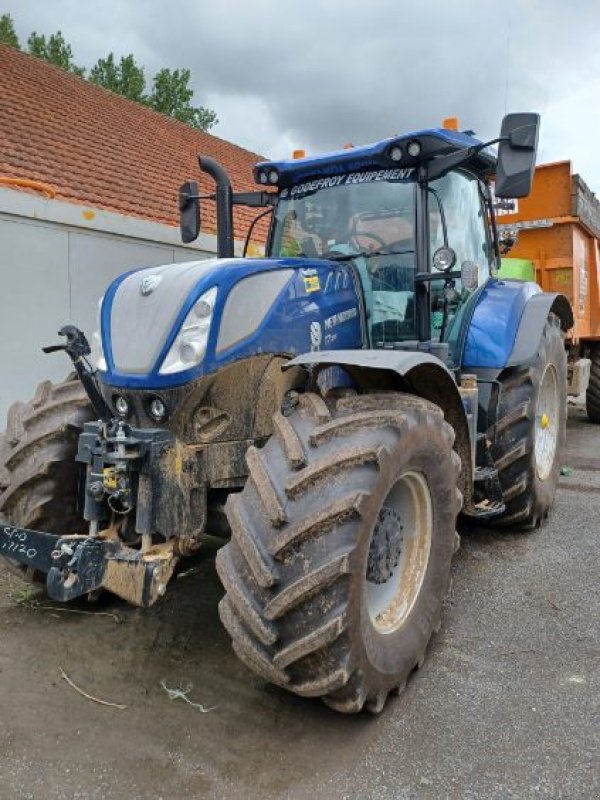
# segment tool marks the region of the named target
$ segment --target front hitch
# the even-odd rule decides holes
[[[47,575],[46,583],[49,596],[56,601],[65,602],[101,589],[106,589],[133,604],[144,607],[152,605],[165,591],[178,559],[173,541],[153,546],[142,552],[125,546],[114,529],[108,529],[93,537],[78,535],[62,536],[11,526],[0,522],[0,555]]]

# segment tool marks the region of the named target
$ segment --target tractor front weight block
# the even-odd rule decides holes
[[[62,536],[16,527],[0,523],[0,555],[45,574],[48,594],[54,600],[64,602],[100,589],[106,589],[129,602],[142,607],[149,607],[163,594],[177,562],[177,556],[171,542],[149,547],[144,552],[125,546],[119,539],[116,531],[109,529],[93,537],[80,535]]]

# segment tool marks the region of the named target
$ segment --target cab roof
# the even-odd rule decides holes
[[[460,132],[442,128],[421,130],[388,138],[378,142],[361,146],[351,147],[315,156],[277,161],[259,162],[254,169],[254,178],[258,184],[286,187],[311,179],[374,169],[393,169],[412,170],[438,156],[450,154],[466,148],[480,146],[482,142],[473,136],[471,132]],[[483,177],[494,172],[496,164],[496,155],[489,150],[481,150],[471,156],[465,164]],[[411,157],[407,148],[413,141],[420,144],[420,155]],[[396,158],[390,155],[394,149]],[[398,147],[402,156],[398,158]],[[276,174],[276,180],[270,180]]]

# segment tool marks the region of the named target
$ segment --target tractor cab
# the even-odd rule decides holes
[[[311,266],[317,261],[346,262],[354,273],[364,312],[365,347],[377,349],[421,349],[418,345],[428,341],[448,366],[460,367],[465,319],[477,301],[478,293],[496,273],[500,260],[490,180],[495,175],[495,198],[523,196],[529,192],[535,159],[539,119],[536,114],[511,114],[504,119],[500,137],[484,144],[468,132],[458,132],[456,119],[445,120],[445,128],[422,130],[359,147],[352,147],[315,157],[306,157],[301,150],[294,159],[259,163],[253,172],[256,181],[265,191],[235,195],[225,175],[211,159],[200,158],[200,167],[214,178],[219,225],[219,256],[233,255],[231,208],[235,203],[267,207],[273,212],[266,250],[266,257],[306,259]],[[194,239],[199,231],[198,184],[187,182],[180,191],[183,241]],[[489,146],[500,142],[497,154]]]
[[[426,194],[421,199],[416,170],[408,168],[343,175],[329,181],[308,181],[281,190],[274,214],[268,253],[275,257],[287,256],[345,261],[353,266],[360,284],[364,303],[370,346],[376,349],[418,340],[416,301],[419,282],[416,277],[429,272],[427,339],[438,342],[452,342],[456,321],[474,293],[496,271],[495,251],[487,220],[490,214],[485,184],[476,173],[468,170],[454,171],[430,183]],[[418,242],[424,242],[425,250],[419,263]]]

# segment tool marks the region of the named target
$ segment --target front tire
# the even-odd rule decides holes
[[[559,319],[551,313],[544,329],[537,355],[533,363],[526,367],[509,368],[500,375],[501,390],[496,425],[487,433],[492,442],[492,457],[498,472],[506,508],[502,515],[491,520],[492,525],[503,527],[513,526],[525,530],[536,528],[545,521],[553,504],[558,481],[561,455],[566,437],[567,391],[567,360]]]
[[[320,697],[331,707],[341,712],[380,711],[390,691],[401,689],[416,666],[421,666],[431,634],[439,625],[443,599],[449,584],[451,560],[458,538],[454,528],[462,497],[456,486],[461,461],[452,448],[454,434],[437,406],[411,395],[390,393],[341,398],[332,411],[317,394],[305,394],[291,416],[274,415],[274,435],[263,449],[250,448],[247,455],[250,476],[243,491],[229,498],[227,512],[233,539],[217,554],[217,570],[227,592],[219,605],[221,620],[232,637],[235,653],[258,675],[301,696]]]
[[[80,381],[72,378],[56,385],[47,380],[39,385],[32,401],[28,403],[16,402],[8,410],[6,431],[0,435],[0,516],[15,526],[63,535],[81,532],[83,521],[76,508],[78,480],[78,466],[75,460],[79,436],[85,423],[94,417],[91,405]],[[45,577],[11,560],[0,558],[11,570],[25,580],[38,582]]]

